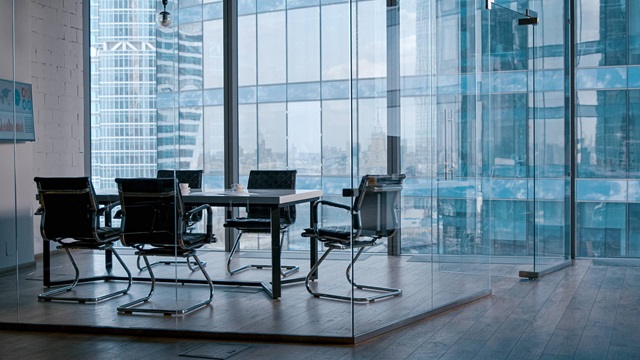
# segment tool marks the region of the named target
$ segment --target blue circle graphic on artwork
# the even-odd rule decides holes
[[[15,92],[15,106],[20,106],[21,100],[21,96],[19,90],[16,89]]]
[[[22,101],[22,109],[25,110],[27,109],[27,101],[26,99]]]
[[[27,101],[27,106],[29,110],[32,110],[32,101]]]

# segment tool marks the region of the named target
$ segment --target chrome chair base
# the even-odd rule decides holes
[[[147,296],[143,297],[122,305],[117,308],[117,312],[125,314],[131,314],[135,312],[142,313],[159,313],[166,316],[183,315],[197,309],[204,307],[212,302],[214,293],[214,289],[212,281],[207,272],[205,271],[204,266],[195,253],[184,254],[183,256],[187,258],[192,257],[206,279],[209,286],[209,297],[205,300],[185,308],[177,309],[162,309],[142,308],[136,307],[139,305],[146,302],[151,298],[155,291],[155,286],[156,280],[152,268],[153,268],[148,259],[147,256],[152,255],[152,250],[148,250],[146,255],[143,249],[140,254],[144,261],[149,273],[151,280],[151,287]]]
[[[97,247],[84,247],[80,246],[76,247],[71,244],[58,246],[57,248],[65,250],[75,270],[75,276],[73,282],[68,285],[39,294],[37,299],[45,301],[66,301],[82,303],[95,303],[125,294],[130,290],[132,283],[132,275],[122,259],[115,249],[110,245],[105,245]],[[126,272],[128,279],[128,283],[126,288],[102,295],[93,297],[68,297],[56,296],[71,291],[78,285],[79,279],[79,269],[69,249],[72,248],[110,250],[115,256],[118,261]]]
[[[191,261],[187,258],[186,260],[160,260],[150,263],[150,267],[154,267],[158,265],[186,265],[192,272],[196,271],[200,269],[195,261]],[[148,267],[146,265],[142,266],[140,262],[141,256],[137,257],[136,265],[139,271],[146,271]],[[206,267],[206,261],[202,261],[202,265]]]
[[[365,248],[364,246],[360,247],[357,253],[349,264],[346,270],[346,278],[351,285],[357,289],[376,291],[382,293],[366,297],[353,297],[327,293],[318,292],[311,289],[310,282],[312,279],[312,275],[316,273],[320,265],[334,249],[338,249],[342,250],[350,248],[349,247],[339,243],[325,243],[328,248],[315,265],[310,270],[305,279],[305,286],[308,292],[315,297],[320,298],[328,298],[347,301],[362,302],[371,302],[382,299],[398,296],[402,294],[402,289],[383,287],[364,284],[359,284],[352,281],[350,274],[351,268],[363,252]]]
[[[243,234],[243,231],[240,231],[238,235],[227,260],[226,268],[228,273],[232,275],[248,270],[253,269],[269,269],[273,266],[269,264],[251,264],[243,266],[233,269],[231,269],[231,262],[234,255],[237,251],[239,249],[240,239]],[[281,265],[280,273],[283,278],[288,276],[294,273],[299,271],[299,266],[291,265]],[[285,231],[281,231],[280,245],[282,249],[283,240],[284,240]]]
[[[261,269],[272,268],[272,266],[267,264],[250,264],[234,269],[228,269],[228,274],[233,275],[246,270],[255,269]],[[299,271],[299,266],[289,265],[282,265],[280,273],[282,277],[286,277],[298,271]]]

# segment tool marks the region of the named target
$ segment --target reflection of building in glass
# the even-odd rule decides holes
[[[91,0],[91,144],[92,180],[96,188],[115,188],[114,177],[154,176],[156,169],[156,134],[155,75],[156,71],[155,54],[155,11],[156,1],[150,0],[109,1]]]
[[[204,162],[203,156],[203,110],[201,106],[203,101],[203,43],[202,22],[176,25],[173,29],[162,30],[158,37],[158,92],[169,95],[174,91],[178,97],[159,97],[167,103],[161,105],[158,133],[158,159],[157,163],[159,168],[170,168],[189,169],[202,168]],[[177,43],[175,39],[177,33]]]
[[[435,137],[432,130],[434,118],[431,109],[431,96],[421,96],[416,98],[415,113],[416,119],[415,160],[409,163],[417,176],[431,176],[434,174],[432,165],[433,163],[433,149],[432,145],[435,141]],[[416,76],[422,76],[426,79],[431,79],[429,75],[434,73],[430,67],[432,57],[430,49],[433,45],[430,35],[434,33],[428,30],[433,21],[429,17],[430,11],[429,2],[423,1],[416,1],[416,69]],[[427,83],[427,94],[430,89],[431,85]]]

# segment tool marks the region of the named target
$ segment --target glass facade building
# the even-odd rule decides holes
[[[97,188],[115,188],[114,179],[118,177],[154,177],[158,166],[157,151],[156,69],[156,18],[155,0],[102,1],[90,0],[90,15],[91,41],[89,48],[91,60],[91,168],[92,180]]]

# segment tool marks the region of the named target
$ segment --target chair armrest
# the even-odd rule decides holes
[[[213,239],[212,242],[216,242],[216,238],[213,235],[213,215],[212,211],[211,206],[207,204],[203,204],[188,211],[184,215],[187,220],[195,213],[206,210],[207,214],[206,227],[206,231],[207,239]]]
[[[349,211],[351,211],[351,207],[346,205],[326,200],[316,200],[313,204],[311,210],[312,221],[315,229],[317,227],[318,219],[318,209],[320,205],[324,205],[332,207],[340,208]]]
[[[344,188],[342,191],[342,196],[345,197],[355,197],[359,195],[359,189],[357,188]]]
[[[120,201],[115,201],[117,202],[110,203],[100,208],[98,208],[97,213],[98,216],[103,216],[106,212],[110,211],[115,207],[120,205]]]
[[[314,232],[318,235],[318,209],[320,205],[332,207],[342,209],[351,212],[351,206],[346,205],[326,200],[318,200],[313,203],[311,210],[311,213]]]

